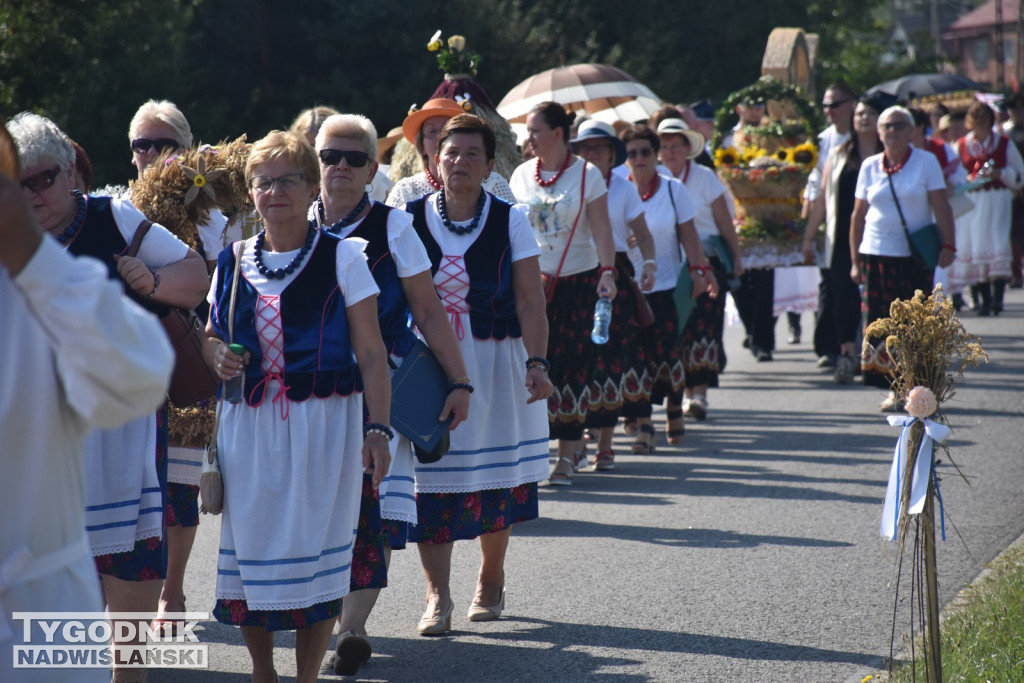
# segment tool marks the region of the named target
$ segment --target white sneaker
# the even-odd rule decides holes
[[[706,397],[701,395],[696,395],[690,400],[689,407],[689,415],[690,415],[698,420],[702,420],[706,418],[708,406]]]

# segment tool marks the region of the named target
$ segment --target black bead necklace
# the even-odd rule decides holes
[[[266,231],[261,231],[257,236],[254,247],[255,263],[260,274],[269,279],[283,279],[294,271],[300,265],[312,246],[317,231],[315,222],[310,222],[305,243],[293,259],[286,267],[270,270],[264,264],[262,254]]]
[[[318,196],[317,201],[317,209],[322,223],[327,231],[333,234],[338,234],[340,230],[354,223],[363,210],[369,205],[369,198],[368,193],[364,192],[362,198],[353,210],[346,216],[340,220],[335,222],[329,226],[326,225],[326,219],[322,196]]]
[[[442,189],[438,194],[438,209],[442,222],[448,230],[458,235],[461,235],[469,233],[476,229],[481,218],[485,204],[485,192],[481,190],[477,203],[474,217],[472,221],[469,225],[464,227],[455,225],[451,222],[448,216],[446,198],[446,190]]]
[[[61,245],[67,245],[77,233],[83,224],[85,218],[87,207],[87,201],[84,195],[78,190],[73,190],[72,192],[77,205],[77,211],[71,223],[60,233],[55,237]]]

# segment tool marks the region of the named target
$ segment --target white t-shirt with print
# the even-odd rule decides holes
[[[579,158],[575,158],[553,186],[541,187],[534,179],[537,160],[527,161],[515,170],[509,183],[519,203],[525,204],[529,221],[541,250],[540,269],[545,274],[568,276],[596,268],[599,262],[586,211],[585,205],[607,194],[607,190],[603,177],[597,168]],[[551,180],[557,173],[541,171],[542,180]],[[586,186],[582,193],[584,207],[580,202],[584,167]],[[569,238],[578,215],[578,224],[570,245]],[[559,265],[568,244],[569,249],[559,273]]]
[[[907,257],[911,255],[909,245],[883,164],[883,154],[875,154],[861,163],[854,197],[869,202],[864,232],[858,251],[864,254],[895,257]],[[913,150],[903,167],[891,176],[896,194],[908,231],[914,232],[933,222],[933,216],[928,197],[928,192],[945,189],[945,182],[940,165],[934,155]]]

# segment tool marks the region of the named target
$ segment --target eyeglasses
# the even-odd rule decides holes
[[[898,131],[906,129],[910,127],[910,124],[905,121],[889,121],[891,122],[879,123],[878,128],[885,131]]]
[[[627,157],[631,159],[637,158],[638,156],[646,158],[651,157],[654,153],[653,148],[649,147],[643,147],[645,148],[633,149],[627,151]]]
[[[852,100],[839,100],[841,101],[826,102],[821,104],[823,109],[828,110],[836,109]]]
[[[322,163],[328,166],[338,166],[343,158],[351,168],[359,168],[363,167],[368,163],[369,155],[365,152],[354,150],[350,150],[346,151],[333,149],[324,149],[319,152],[319,157]]]
[[[132,140],[130,145],[132,150],[137,153],[142,154],[148,153],[155,148],[159,152],[163,152],[169,150],[176,150],[182,146],[178,141],[167,138],[152,139],[142,138],[137,138]]]
[[[255,176],[250,179],[249,186],[254,190],[261,192],[270,192],[276,184],[280,190],[287,191],[297,188],[305,178],[304,174],[296,172],[283,175],[277,178],[266,176]]]
[[[57,177],[60,173],[60,166],[46,170],[33,175],[21,181],[21,186],[35,193],[40,193],[53,186]]]

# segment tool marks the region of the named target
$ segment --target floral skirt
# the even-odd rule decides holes
[[[612,318],[609,327],[609,341],[602,345],[595,345],[594,372],[589,389],[590,401],[585,422],[586,427],[614,427],[624,400],[638,401],[642,396],[634,391],[628,399],[622,390],[625,384],[635,385],[639,378],[634,367],[637,359],[643,360],[643,349],[638,327],[635,320],[635,306],[633,296],[633,285],[634,269],[626,253],[619,252],[615,254],[618,273],[616,284],[617,294],[613,302]],[[597,376],[604,377],[599,384]]]
[[[363,477],[359,516],[356,537],[354,542],[350,580],[350,591],[369,589],[379,589],[387,586],[387,568],[384,553],[386,535],[383,530],[378,493],[372,488],[372,476],[364,473]]]
[[[501,531],[516,523],[532,520],[539,516],[537,483],[533,482],[506,489],[495,489],[465,493],[417,493],[417,503],[418,525],[409,528],[409,541],[416,543],[444,544],[460,540],[472,540],[481,535]]]
[[[549,376],[555,389],[548,401],[548,412],[551,439],[576,440],[582,438],[584,426],[591,405],[615,404],[620,398],[603,398],[606,388],[610,386],[607,367],[598,367],[598,347],[590,338],[598,277],[596,269],[558,278],[554,300],[546,305],[549,324],[548,359],[551,365]]]
[[[199,523],[199,508],[198,504],[199,486],[168,482],[166,491],[167,501],[164,507],[166,526],[189,527],[196,527]]]
[[[268,611],[248,610],[246,600],[218,599],[213,612],[214,618],[220,623],[238,626],[252,626],[261,627],[269,631],[293,630],[306,628],[320,621],[336,618],[341,613],[342,598],[338,598],[304,608],[289,610],[278,610]]]
[[[383,519],[382,522],[383,531],[386,538],[385,545],[393,550],[398,550],[405,549],[408,541],[410,524],[406,521],[389,519]]]
[[[157,436],[156,456],[157,474],[161,489],[165,513],[161,538],[153,537],[137,540],[133,549],[125,552],[94,556],[98,574],[111,576],[127,581],[144,581],[165,579],[167,570],[167,548],[166,537],[168,500],[167,471],[168,421],[167,407],[165,403],[156,413]]]
[[[651,417],[653,404],[661,404],[667,396],[676,402],[681,402],[685,376],[679,340],[679,325],[672,289],[645,294],[655,316],[656,323],[640,331],[646,355],[646,362],[641,369],[642,374],[637,388],[642,392],[640,399],[634,403],[623,405],[622,414],[627,417]]]
[[[723,340],[727,282],[718,269],[714,269],[720,290],[719,297],[713,298],[705,293],[696,299],[694,308],[685,326],[679,343],[682,360],[685,372],[685,386],[689,388],[700,386],[719,387],[718,376],[725,368],[727,362]],[[719,266],[718,258],[712,258],[712,265]]]
[[[876,320],[889,317],[891,303],[896,299],[909,300],[918,289],[931,293],[933,273],[924,270],[909,257],[891,257],[859,254],[859,266],[864,282],[864,329]],[[865,385],[887,389],[891,388],[894,363],[886,351],[884,338],[865,335],[861,364]]]

